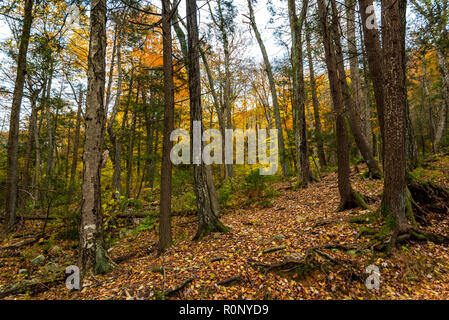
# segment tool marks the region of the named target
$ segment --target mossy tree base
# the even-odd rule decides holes
[[[229,231],[230,229],[231,228],[226,226],[217,219],[212,220],[209,224],[202,224],[198,226],[198,229],[196,234],[193,239],[195,241],[201,240],[203,238],[214,232],[225,233]]]
[[[351,190],[350,194],[346,199],[342,199],[339,206],[336,212],[340,212],[360,207],[364,209],[369,209],[369,207],[366,202],[363,196],[358,192],[352,189]]]

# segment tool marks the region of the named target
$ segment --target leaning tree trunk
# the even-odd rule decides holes
[[[333,103],[336,120],[337,157],[338,171],[338,185],[340,196],[340,201],[339,210],[344,210],[360,206],[367,207],[362,197],[352,189],[350,181],[349,146],[348,134],[344,109],[343,104],[343,97],[339,83],[335,50],[332,42],[331,33],[328,20],[328,11],[323,0],[318,0],[319,12],[326,59],[332,99]]]
[[[275,122],[278,136],[279,149],[279,153],[282,171],[284,177],[288,176],[289,172],[289,168],[288,163],[286,158],[285,147],[282,125],[281,124],[281,120],[279,104],[277,96],[276,85],[272,69],[265,46],[263,42],[259,31],[256,24],[254,13],[252,5],[251,0],[248,0],[248,6],[250,13],[250,22],[261,51],[265,65],[265,69],[269,82],[273,105],[273,109],[275,118]]]
[[[159,229],[159,247],[162,252],[172,245],[171,220],[171,198],[172,176],[172,164],[170,158],[170,154],[172,146],[172,142],[170,136],[174,126],[174,91],[173,74],[172,51],[171,18],[170,0],[162,0],[162,19],[163,41],[163,62],[164,84],[164,126],[163,145],[161,171],[160,200],[160,213],[159,218],[160,222]]]
[[[360,118],[361,126],[361,130],[370,148],[372,148],[371,143],[371,138],[370,107],[365,95],[362,85],[361,74],[359,66],[356,33],[356,0],[345,0],[347,28],[347,43],[349,56],[352,94],[354,98],[356,115]]]
[[[88,82],[86,102],[85,137],[83,159],[84,165],[82,191],[81,214],[81,222],[79,232],[80,239],[79,248],[79,267],[83,277],[93,273],[104,273],[110,271],[113,264],[109,258],[104,244],[103,233],[103,216],[101,202],[101,179],[102,155],[104,139],[105,117],[104,100],[105,78],[106,28],[106,0],[92,0],[90,15],[90,35],[88,61]]]
[[[331,33],[333,37],[335,51],[337,63],[337,67],[340,89],[342,93],[344,102],[349,113],[349,122],[356,144],[362,155],[369,169],[370,175],[373,177],[380,178],[382,174],[378,164],[372,155],[371,148],[363,132],[360,118],[356,111],[356,106],[349,92],[349,87],[346,78],[346,74],[344,64],[344,60],[340,38],[339,23],[337,8],[335,0],[331,0],[332,8],[332,17],[333,22],[331,26]]]
[[[5,212],[5,217],[3,226],[5,233],[12,230],[16,222],[17,190],[17,183],[18,151],[19,130],[20,120],[20,112],[27,65],[27,54],[32,22],[33,0],[25,0],[23,26],[21,37],[17,63],[17,73],[14,88],[9,127],[8,144],[7,172],[6,181],[6,190],[5,197],[6,201]]]
[[[187,20],[188,42],[188,64],[190,107],[191,137],[192,142],[195,134],[202,138],[203,127],[202,120],[201,91],[201,86],[199,56],[200,57],[197,18],[197,9],[196,0],[187,0],[187,6],[186,10]],[[224,232],[228,229],[218,220],[219,214],[217,204],[213,196],[211,188],[208,182],[212,177],[210,171],[208,174],[208,169],[200,157],[199,159],[194,158],[194,185],[198,214],[198,229],[194,239],[200,239],[212,232]],[[200,143],[199,147],[202,149]]]

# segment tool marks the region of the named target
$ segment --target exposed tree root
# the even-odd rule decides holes
[[[65,276],[43,282],[35,282],[27,283],[22,285],[18,284],[4,291],[0,292],[0,299],[9,296],[19,294],[28,293],[32,295],[47,291],[52,287],[56,285],[60,284],[65,280]]]
[[[196,234],[193,239],[195,241],[199,240],[210,234],[214,232],[226,233],[231,229],[222,223],[218,219],[214,219],[212,220],[214,221],[207,225],[205,224],[200,225]]]
[[[240,276],[233,276],[217,283],[217,285],[224,286],[231,286],[238,283],[242,281],[242,280]]]
[[[164,292],[164,297],[169,297],[173,295],[181,290],[187,285],[195,279],[193,278],[189,278],[185,280],[181,283],[181,284],[173,288],[169,289]]]

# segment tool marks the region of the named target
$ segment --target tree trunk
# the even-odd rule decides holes
[[[349,92],[349,87],[346,78],[343,53],[340,39],[339,22],[338,14],[335,0],[331,0],[333,15],[333,22],[331,26],[331,33],[333,37],[335,53],[336,54],[338,78],[340,89],[342,93],[344,103],[349,113],[349,122],[356,144],[362,155],[369,169],[370,175],[373,177],[379,178],[382,176],[381,171],[377,162],[374,158],[371,152],[371,148],[367,140],[362,131],[360,118],[356,111],[356,106]]]
[[[362,85],[361,75],[359,65],[356,32],[356,0],[345,0],[347,28],[347,41],[349,57],[352,93],[355,104],[355,113],[360,118],[361,130],[370,148],[372,148],[371,143],[371,132],[370,111],[370,107],[366,98]]]
[[[20,112],[27,65],[27,54],[31,28],[33,17],[32,18],[33,0],[25,0],[24,11],[23,26],[17,62],[17,73],[14,88],[9,127],[8,144],[7,172],[6,181],[6,190],[5,197],[6,201],[5,210],[5,217],[3,227],[5,232],[9,232],[14,228],[16,221],[17,191],[17,180],[19,130],[20,122]]]
[[[26,146],[25,161],[21,188],[22,194],[20,204],[19,212],[23,214],[25,210],[26,200],[28,196],[30,180],[31,153],[33,148],[34,134],[37,124],[37,115],[38,111],[36,106],[39,92],[32,92],[31,97],[31,114],[29,119],[28,134],[27,142]]]
[[[356,207],[360,205],[366,206],[361,196],[354,191],[351,186],[350,181],[349,148],[348,134],[344,109],[343,104],[343,98],[337,72],[337,61],[334,47],[332,41],[331,32],[328,20],[328,11],[323,0],[318,0],[319,12],[327,66],[332,98],[336,120],[337,159],[338,171],[338,185],[340,196],[340,202],[339,209],[340,211]]]
[[[404,87],[403,54],[404,47],[402,45],[400,9],[398,1],[392,0],[384,0],[382,3],[382,24],[383,30],[382,34],[383,48],[383,67],[385,79],[384,89],[385,97],[385,111],[384,115],[385,127],[385,135],[384,140],[385,144],[384,193],[384,209],[393,217],[395,222],[393,228],[394,234],[397,235],[408,231],[408,225],[406,215],[406,152],[405,148],[406,140],[406,100]]]
[[[378,66],[382,66],[382,51],[380,41],[379,32],[377,28],[368,27],[367,22],[369,18],[367,12],[367,8],[373,6],[373,0],[359,0],[359,7],[363,29],[365,48],[368,60],[369,73],[371,80],[373,83],[374,95],[376,103],[378,119],[380,130],[381,149],[380,152],[381,158],[384,159],[384,146],[385,144],[384,139],[385,135],[384,114],[384,78],[383,69]]]
[[[312,99],[312,103],[315,123],[314,130],[315,139],[318,151],[318,155],[320,164],[320,169],[323,170],[327,167],[327,163],[325,154],[324,149],[324,144],[323,140],[322,131],[321,119],[319,109],[319,102],[317,92],[317,87],[316,83],[315,72],[313,64],[312,49],[310,35],[310,30],[309,26],[306,21],[306,38],[308,58],[308,62],[310,77],[310,82]]]
[[[107,255],[103,237],[103,218],[101,202],[101,171],[105,121],[104,99],[105,79],[106,29],[106,0],[92,0],[90,15],[90,35],[88,61],[88,84],[86,101],[85,137],[83,159],[84,168],[83,173],[81,212],[81,222],[79,232],[80,239],[79,248],[79,265],[82,277],[87,276],[91,273],[104,273],[110,271],[113,264]]]
[[[171,18],[170,0],[162,0],[162,19],[163,41],[163,61],[164,83],[164,129],[162,159],[161,170],[160,203],[159,247],[162,252],[172,245],[171,220],[171,198],[172,176],[172,164],[170,158],[170,154],[173,142],[169,139],[174,127],[174,91],[173,74],[172,51]]]
[[[195,135],[199,135],[199,139],[201,139],[203,130],[202,117],[200,68],[199,59],[200,55],[199,48],[199,42],[197,20],[197,9],[196,0],[187,0],[186,10],[187,20],[188,42],[188,64],[190,107],[191,139],[191,146]],[[200,239],[212,232],[222,232],[226,231],[226,227],[218,220],[219,214],[214,189],[210,188],[207,179],[212,180],[211,172],[203,162],[200,155],[199,159],[194,158],[193,168],[194,172],[194,188],[196,197],[198,220],[198,229],[194,239]],[[200,142],[200,147],[202,151],[202,142]]]
[[[281,165],[282,171],[284,177],[288,176],[289,172],[289,168],[288,163],[286,159],[284,139],[280,113],[279,104],[277,96],[276,85],[273,74],[271,64],[269,60],[267,52],[256,24],[255,19],[253,8],[251,2],[253,0],[248,0],[248,6],[250,13],[250,22],[261,51],[263,58],[265,66],[265,70],[267,74],[269,82],[270,88],[273,104],[273,109],[275,118],[275,122],[278,135],[279,151]]]
[[[131,131],[129,135],[128,148],[128,154],[126,164],[127,168],[126,185],[126,197],[129,198],[131,197],[131,182],[133,166],[133,157],[134,145],[135,135],[137,116],[137,112],[135,109],[132,113],[131,127]],[[137,106],[139,95],[139,86],[137,87],[136,100],[136,106]]]
[[[303,187],[307,187],[310,179],[310,166],[307,142],[307,131],[305,117],[305,90],[303,68],[302,32],[305,17],[307,12],[308,4],[308,0],[304,1],[300,17],[299,20],[296,11],[296,7],[295,0],[288,0],[288,8],[290,28],[292,37],[292,51],[291,55],[293,74],[293,108],[295,111],[295,135],[297,154],[297,167],[298,181]],[[253,12],[251,8],[249,12]]]
[[[78,164],[78,152],[80,139],[81,117],[81,113],[83,102],[83,92],[80,84],[79,90],[78,107],[76,119],[75,135],[74,140],[74,144],[72,154],[72,161],[70,177],[68,192],[67,202],[67,206],[71,204],[72,195],[73,193],[73,189],[75,182],[76,172]]]

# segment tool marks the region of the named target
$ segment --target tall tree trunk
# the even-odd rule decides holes
[[[201,85],[199,57],[200,59],[197,19],[197,9],[196,0],[187,0],[186,12],[187,18],[188,44],[188,64],[190,107],[191,141],[193,141],[195,134],[200,136],[195,138],[201,139],[203,130],[202,117],[201,94]],[[199,160],[194,158],[193,168],[194,170],[194,185],[198,214],[198,229],[194,239],[199,239],[207,235],[211,232],[223,232],[228,229],[218,220],[219,215],[214,198],[213,191],[207,181],[212,179],[211,172],[207,169],[200,156]],[[200,127],[196,131],[196,123]],[[199,143],[202,151],[201,146],[202,142]]]
[[[340,201],[339,210],[344,210],[356,207],[360,205],[366,206],[361,196],[354,191],[351,186],[350,179],[349,148],[348,133],[343,103],[343,97],[339,83],[337,67],[337,61],[335,51],[332,40],[331,31],[328,20],[328,10],[323,0],[318,0],[319,13],[327,66],[332,98],[336,120],[337,159],[338,169],[338,184],[340,196]]]
[[[370,148],[372,148],[371,143],[370,107],[366,98],[362,85],[361,75],[359,65],[356,32],[356,0],[345,0],[347,28],[347,43],[349,55],[350,68],[352,92],[355,104],[355,113],[360,118],[361,130]]]
[[[404,94],[403,49],[401,31],[401,21],[399,3],[395,0],[384,0],[382,3],[382,22],[383,60],[384,62],[383,67],[385,78],[384,90],[385,94],[385,111],[384,115],[385,127],[385,159],[384,161],[385,165],[384,172],[385,176],[384,185],[384,207],[387,212],[392,215],[395,221],[394,226],[394,233],[397,235],[408,231],[408,225],[406,215],[406,152],[405,148],[406,140],[406,98]]]
[[[105,117],[104,101],[105,78],[106,30],[106,0],[92,0],[90,15],[90,35],[88,61],[88,82],[86,102],[85,137],[83,159],[84,168],[83,173],[81,212],[81,222],[79,232],[80,239],[79,248],[79,264],[81,275],[85,277],[91,273],[104,273],[110,271],[113,264],[109,258],[104,244],[103,231],[103,216],[101,202],[101,178],[102,154],[104,141]]]
[[[30,177],[31,155],[33,147],[34,136],[34,132],[36,128],[37,124],[37,115],[38,111],[36,106],[39,93],[38,91],[36,92],[32,92],[31,97],[31,114],[29,119],[28,134],[27,142],[26,146],[25,161],[22,182],[21,189],[22,187],[22,196],[20,201],[20,205],[19,212],[24,213],[29,191]]]
[[[123,73],[121,65],[121,44],[119,39],[117,46],[117,64],[118,74],[117,91],[115,100],[112,112],[107,127],[107,131],[113,147],[113,155],[111,158],[113,159],[114,167],[113,175],[112,180],[112,197],[117,199],[120,195],[121,189],[121,145],[120,140],[115,131],[113,127],[120,105],[120,101],[122,89],[122,85]]]
[[[170,158],[170,154],[173,142],[169,139],[174,127],[174,91],[173,74],[172,51],[171,17],[170,0],[162,0],[162,19],[163,41],[163,61],[164,83],[164,125],[163,148],[161,170],[160,203],[159,247],[162,252],[172,245],[171,220],[171,204],[172,170],[172,164]]]
[[[133,157],[134,147],[135,135],[137,116],[137,111],[133,110],[132,114],[131,127],[131,131],[129,135],[128,146],[128,154],[126,162],[127,169],[126,184],[126,197],[129,198],[131,197],[131,182],[133,166]],[[139,86],[137,87],[136,100],[136,106],[137,106],[139,95]]]
[[[286,158],[285,147],[282,125],[281,124],[281,119],[279,105],[274,77],[272,70],[271,64],[269,60],[267,52],[259,31],[256,24],[253,7],[251,1],[253,0],[248,0],[248,6],[250,13],[250,23],[254,32],[262,54],[265,66],[265,70],[267,74],[269,82],[270,88],[273,104],[273,109],[275,118],[275,122],[278,135],[279,151],[281,165],[282,171],[284,177],[288,176],[289,172],[289,168],[288,163]]]
[[[320,164],[320,169],[322,170],[327,167],[327,163],[325,154],[324,149],[324,145],[322,133],[321,116],[320,118],[319,104],[315,74],[313,63],[312,49],[311,42],[310,33],[310,29],[308,24],[306,21],[306,40],[307,46],[308,62],[310,77],[310,81],[312,101],[314,116],[315,123],[314,130],[315,139],[318,151],[318,155]]]
[[[75,134],[72,155],[72,159],[70,177],[68,192],[67,203],[68,207],[71,203],[76,174],[78,163],[78,157],[81,123],[81,114],[83,102],[83,92],[81,84],[79,87],[79,91],[78,106],[76,118]]]
[[[340,89],[342,93],[344,103],[349,113],[349,122],[356,144],[362,155],[369,169],[370,175],[373,177],[379,178],[382,176],[381,171],[377,162],[372,155],[371,148],[365,136],[362,131],[360,118],[356,111],[356,106],[349,92],[349,87],[347,82],[342,49],[340,38],[341,37],[339,29],[340,24],[339,21],[337,8],[335,0],[331,0],[333,22],[331,26],[331,33],[333,38],[335,51],[337,62],[337,69]]]
[[[7,177],[6,175],[6,190],[5,197],[6,201],[5,212],[5,217],[3,227],[5,232],[9,232],[13,229],[16,222],[17,190],[17,180],[19,131],[20,121],[20,112],[27,65],[27,54],[32,21],[33,0],[25,0],[23,24],[17,63],[17,73],[15,83],[11,110],[8,140]]]
[[[371,80],[373,83],[374,95],[375,99],[380,130],[381,150],[380,149],[381,158],[384,159],[385,150],[384,149],[385,144],[384,139],[385,135],[384,114],[384,101],[385,103],[384,94],[384,79],[383,68],[379,67],[383,64],[382,57],[383,53],[381,48],[379,32],[377,28],[371,27],[368,23],[370,16],[374,16],[374,12],[368,15],[367,10],[369,8],[374,8],[372,0],[358,0],[363,30],[365,48],[368,60],[369,73]]]
[[[297,169],[298,179],[303,187],[307,187],[310,179],[310,166],[307,142],[307,131],[305,117],[305,90],[303,68],[302,32],[305,17],[307,12],[308,4],[308,0],[303,1],[303,6],[299,20],[296,11],[296,7],[295,0],[288,0],[288,8],[290,28],[292,37],[292,50],[291,54],[293,74],[293,107],[295,111],[295,135],[297,154]],[[249,7],[251,5],[250,0],[249,0]],[[251,7],[250,12],[252,12],[252,7]]]

